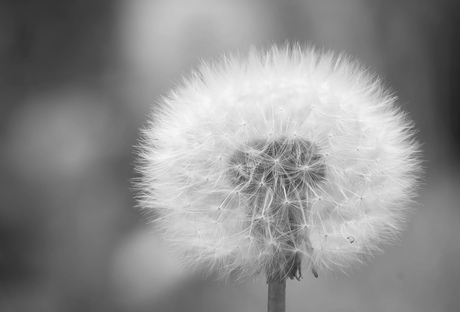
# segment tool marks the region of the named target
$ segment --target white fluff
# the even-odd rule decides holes
[[[223,279],[233,273],[240,278],[264,273],[268,276],[287,273],[284,268],[292,261],[292,255],[302,255],[302,263],[319,268],[346,268],[381,250],[381,246],[393,242],[399,233],[407,211],[411,204],[420,169],[418,144],[414,142],[411,124],[406,117],[395,105],[395,97],[387,92],[377,78],[346,57],[295,46],[291,48],[272,48],[266,52],[251,50],[247,56],[227,56],[212,64],[204,64],[164,100],[145,130],[140,150],[140,204],[145,210],[154,212],[154,221],[171,250],[189,267],[214,271]],[[278,186],[283,172],[271,167],[254,178],[257,164],[250,168],[244,163],[246,177],[242,183],[231,181],[235,155],[246,155],[243,162],[252,161],[251,151],[269,157],[260,151],[271,146],[271,142],[311,142],[320,158],[316,164],[324,169],[324,177],[315,183],[284,192],[286,206],[282,205],[283,193],[289,186]],[[268,177],[277,188],[260,192],[248,188],[248,183]],[[300,158],[305,149],[291,157],[289,143],[282,143],[283,157]],[[293,164],[299,171],[302,164]]]

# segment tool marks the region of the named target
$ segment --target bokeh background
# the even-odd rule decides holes
[[[302,282],[288,281],[287,311],[460,311],[460,180],[459,175],[460,101],[460,13],[458,1],[389,0],[282,0],[276,1],[222,0],[1,0],[0,5],[0,311],[131,311],[264,311],[266,306],[266,285],[263,279],[242,284],[218,282],[184,272],[169,256],[140,211],[136,207],[130,179],[134,178],[134,146],[156,100],[179,82],[181,74],[202,59],[212,58],[226,51],[245,51],[251,44],[259,46],[296,41],[345,52],[355,56],[382,75],[416,123],[423,146],[426,171],[417,209],[399,243],[368,265],[347,275],[331,273],[321,275],[317,280],[308,275]]]

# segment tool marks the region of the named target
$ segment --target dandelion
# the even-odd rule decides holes
[[[381,251],[382,246],[393,243],[400,231],[413,198],[420,168],[418,144],[414,141],[412,126],[406,115],[395,106],[396,100],[382,85],[380,81],[357,63],[342,55],[296,46],[283,48],[273,47],[266,52],[251,50],[247,56],[227,56],[212,64],[204,64],[165,99],[145,130],[140,150],[140,203],[143,208],[155,213],[155,223],[171,251],[189,268],[210,270],[223,279],[233,275],[240,279],[264,273],[269,284],[269,302],[283,306],[285,279],[302,278],[302,267],[307,268],[317,277],[319,270],[348,268]]]

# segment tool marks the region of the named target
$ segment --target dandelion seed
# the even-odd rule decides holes
[[[413,198],[420,170],[419,151],[406,115],[395,106],[396,98],[382,87],[379,80],[356,63],[344,57],[295,46],[291,48],[272,48],[266,52],[250,51],[247,57],[229,56],[214,64],[204,64],[178,88],[162,100],[161,107],[145,130],[140,149],[140,205],[146,210],[156,212],[155,224],[170,248],[186,266],[196,269],[211,269],[224,279],[233,273],[239,279],[264,274],[269,282],[282,283],[287,277],[301,279],[301,265],[308,266],[316,278],[319,269],[334,268],[343,269],[358,264],[387,245],[398,235]]]

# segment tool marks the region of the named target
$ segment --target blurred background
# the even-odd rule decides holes
[[[143,215],[136,209],[130,180],[136,176],[133,170],[134,146],[156,100],[179,82],[181,74],[202,59],[212,58],[226,51],[245,51],[251,44],[259,46],[296,41],[345,52],[356,57],[382,75],[416,123],[419,139],[423,144],[426,171],[417,209],[398,245],[389,249],[367,266],[347,275],[330,273],[315,279],[308,275],[302,282],[288,281],[287,310],[292,311],[460,311],[460,181],[459,174],[460,112],[459,98],[460,9],[457,1],[389,0],[285,0],[281,1],[215,0],[1,0],[0,5],[0,311],[132,311],[264,311],[266,307],[266,283],[262,280],[242,284],[217,282],[192,275],[181,270],[161,245]]]

